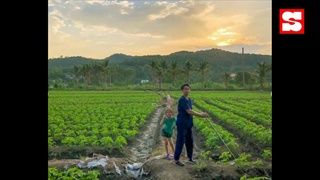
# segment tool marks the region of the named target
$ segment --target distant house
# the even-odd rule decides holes
[[[149,80],[141,80],[140,84],[141,82],[141,84],[148,83],[149,83]]]
[[[230,77],[233,81],[236,77],[238,75],[235,73],[231,73],[230,76]]]
[[[72,75],[66,74],[65,77],[66,79],[73,80],[74,78],[74,76]]]

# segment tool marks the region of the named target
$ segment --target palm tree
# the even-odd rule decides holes
[[[165,61],[160,61],[162,62],[158,63],[154,61],[152,61],[150,65],[152,73],[152,75],[157,82],[158,82],[158,86],[160,90],[162,88],[162,84],[165,74],[167,71],[167,65]]]
[[[91,67],[91,71],[93,79],[93,83],[95,83],[99,84],[100,82],[100,65],[99,65],[95,63],[96,64],[92,64]]]
[[[257,72],[258,76],[258,80],[260,84],[260,89],[262,90],[264,89],[264,85],[265,77],[267,73],[267,72],[271,71],[271,66],[267,64],[264,62],[260,63],[258,63],[258,68],[256,72]]]
[[[164,61],[161,61],[158,67],[159,67],[158,71],[159,79],[159,88],[162,89],[162,85],[164,77],[167,71],[167,66],[166,61],[162,60]]]
[[[105,80],[105,75],[104,77],[105,69],[104,64],[98,64],[97,66],[98,74],[97,72],[98,78],[98,82],[100,86]]]
[[[156,72],[158,68],[157,66],[158,66],[156,62],[154,61],[152,61],[150,65],[151,69],[151,72],[154,84],[154,86],[157,80],[157,77]]]
[[[103,77],[103,82],[107,83],[106,80],[107,82],[107,78],[109,74],[108,69],[109,65],[109,61],[107,59],[106,61],[102,63],[102,70],[101,68],[103,76],[104,78]]]
[[[224,75],[224,81],[225,87],[227,90],[228,86],[228,83],[230,79],[230,73],[225,72]]]
[[[77,86],[79,86],[79,79],[81,75],[81,68],[78,66],[74,66],[74,70],[73,68],[74,73]]]
[[[208,62],[204,61],[202,62],[201,62],[199,66],[199,70],[201,74],[202,78],[203,86],[205,89],[205,83],[206,77],[207,71],[208,73],[209,66]]]
[[[86,85],[92,84],[91,83],[91,66],[88,64],[84,64],[86,65],[83,65],[81,69],[81,73],[82,73],[85,80]]]
[[[108,66],[107,69],[109,80],[109,86],[111,86],[112,82],[112,77],[114,73],[115,69],[116,68],[112,66]]]
[[[183,71],[186,75],[187,79],[187,83],[190,83],[190,73],[192,70],[192,66],[193,66],[191,62],[188,60],[189,61],[185,61],[187,62],[185,63]]]
[[[172,80],[172,85],[174,86],[175,85],[175,81],[178,74],[179,73],[178,70],[177,62],[175,61],[171,61],[171,63],[170,70],[169,70]]]

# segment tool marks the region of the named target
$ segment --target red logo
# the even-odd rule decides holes
[[[280,25],[279,30],[280,28],[280,34],[304,34],[304,9],[280,9],[280,14],[279,12],[280,18]]]

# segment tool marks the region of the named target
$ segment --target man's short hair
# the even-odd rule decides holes
[[[183,84],[181,87],[181,90],[183,90],[185,86],[189,86],[187,87],[191,88],[189,84],[185,83],[187,84]]]

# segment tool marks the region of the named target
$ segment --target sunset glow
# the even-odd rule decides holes
[[[247,53],[271,54],[271,0],[241,1],[207,1],[203,0],[199,1],[194,0],[178,1],[147,1],[139,0],[135,1],[97,0],[49,0],[48,6],[49,26],[49,57],[68,56],[82,56],[96,58],[104,58],[115,53],[121,53],[132,55],[169,54],[178,51],[184,50],[193,51],[211,48],[219,48],[241,53],[241,47],[245,47]]]

